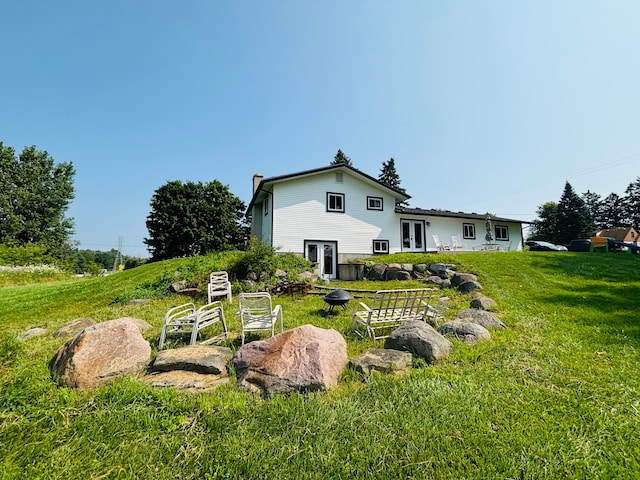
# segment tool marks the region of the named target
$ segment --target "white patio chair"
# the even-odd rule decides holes
[[[454,235],[450,238],[452,238],[452,242],[451,247],[454,251],[461,250],[466,250],[466,247],[463,242],[460,241],[458,236]]]
[[[232,303],[232,296],[231,283],[229,282],[228,275],[226,271],[219,271],[217,272],[212,272],[210,275],[210,279],[208,285],[208,303],[212,303],[213,297],[218,296],[226,296],[228,301]]]
[[[162,349],[166,339],[169,336],[188,336],[191,338],[193,332],[196,319],[196,309],[194,303],[187,303],[172,308],[167,311],[165,315],[161,334],[158,346],[158,350]]]
[[[279,332],[283,332],[282,311],[280,304],[272,307],[271,296],[266,292],[260,292],[256,293],[244,293],[240,294],[238,302],[238,312],[241,322],[241,344],[244,345],[246,333],[254,331],[270,331],[272,336],[274,335],[276,322],[279,324]]]
[[[440,297],[436,305],[434,306],[428,305],[425,317],[425,321],[433,326],[437,328],[440,324],[440,321],[444,321],[446,312],[448,308],[449,297]]]
[[[447,244],[443,244],[439,238],[438,235],[432,235],[435,244],[439,252],[440,251],[450,251],[451,249],[449,245]]]
[[[191,345],[195,345],[198,339],[200,332],[206,328],[214,325],[220,323],[222,327],[222,332],[200,343],[207,344],[213,343],[223,338],[227,338],[227,329],[222,302],[216,301],[207,304],[199,308],[196,312],[196,321],[192,331],[192,334],[190,342]]]

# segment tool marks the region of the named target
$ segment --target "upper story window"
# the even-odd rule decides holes
[[[496,240],[500,240],[505,241],[509,240],[509,234],[508,227],[506,226],[500,225],[496,225],[495,228],[495,232]]]
[[[345,197],[343,193],[337,193],[327,192],[327,202],[326,207],[328,212],[339,212],[344,213],[345,209],[345,204],[344,197]]]
[[[475,225],[470,223],[463,223],[463,238],[466,239],[475,239],[476,237]]]
[[[263,213],[266,217],[268,215],[269,211],[269,197],[266,197],[263,202]]]
[[[382,211],[383,209],[383,198],[381,197],[377,197],[367,196],[367,209],[370,210],[378,210]]]

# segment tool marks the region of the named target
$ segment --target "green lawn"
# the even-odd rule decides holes
[[[396,256],[394,260],[416,263],[452,262],[462,271],[476,273],[487,295],[498,301],[500,318],[511,328],[493,332],[493,339],[473,347],[455,341],[452,355],[439,365],[426,367],[419,362],[407,376],[362,376],[345,370],[338,387],[325,394],[278,396],[264,400],[238,390],[233,382],[205,395],[153,389],[134,379],[123,379],[87,393],[57,387],[49,378],[48,363],[63,342],[48,335],[20,341],[15,337],[29,328],[44,327],[52,331],[69,320],[87,316],[99,321],[125,316],[141,317],[155,327],[144,334],[155,348],[166,309],[187,300],[177,295],[155,299],[146,305],[131,306],[113,301],[143,290],[135,288],[185,264],[186,259],[148,265],[103,278],[76,279],[0,288],[0,478],[56,479],[121,478],[153,479],[274,478],[308,479],[333,478],[435,478],[440,479],[637,478],[640,474],[640,382],[638,373],[640,333],[637,309],[640,297],[639,256],[616,254],[510,252]],[[326,319],[320,295],[293,298],[282,296],[275,300],[283,306],[286,329],[306,323],[339,330],[348,340],[350,357],[383,342],[360,341],[350,333],[350,317],[345,311]],[[450,314],[468,306],[469,297],[453,293]],[[398,284],[351,283],[352,288],[396,288]],[[232,329],[238,331],[233,304],[226,310]]]

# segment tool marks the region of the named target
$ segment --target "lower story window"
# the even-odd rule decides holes
[[[509,240],[509,234],[508,227],[506,226],[496,225],[495,228],[495,232],[496,240],[500,240],[504,241]]]
[[[387,240],[374,240],[373,243],[373,253],[376,254],[388,254],[389,252],[389,241]]]

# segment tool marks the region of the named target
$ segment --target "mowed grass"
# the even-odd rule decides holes
[[[99,321],[126,316],[142,318],[154,327],[143,335],[156,347],[165,310],[189,299],[175,295],[134,306],[113,302],[141,284],[184,265],[185,259],[148,265],[107,277],[0,288],[0,478],[58,479],[117,478],[163,479],[266,478],[318,479],[331,478],[431,478],[443,479],[532,478],[637,478],[640,474],[640,448],[637,438],[640,430],[639,329],[638,312],[640,281],[637,277],[640,257],[617,254],[508,252],[391,256],[392,261],[418,263],[451,262],[460,270],[477,274],[486,294],[499,302],[498,314],[510,329],[493,332],[493,339],[471,347],[454,340],[452,356],[435,367],[418,362],[407,376],[360,375],[345,369],[338,386],[327,393],[280,396],[264,399],[239,391],[233,381],[211,393],[196,394],[154,389],[131,377],[92,391],[79,392],[56,386],[49,377],[48,363],[63,342],[48,335],[20,341],[15,337],[31,327],[45,327],[51,332],[69,320],[87,316]],[[360,341],[350,332],[350,315],[343,311],[327,319],[320,295],[275,298],[283,306],[286,329],[308,323],[340,331],[348,341],[350,357],[383,342]],[[363,289],[414,287],[420,284],[353,282],[331,285]],[[469,297],[451,292],[451,316],[468,305]],[[225,309],[232,330],[238,331],[234,302]],[[237,340],[227,344],[237,349]]]

